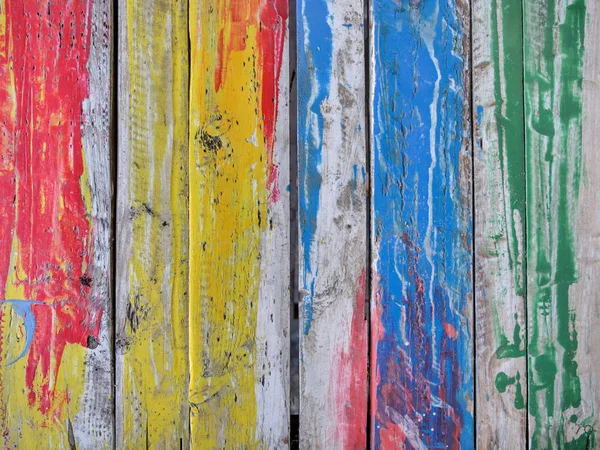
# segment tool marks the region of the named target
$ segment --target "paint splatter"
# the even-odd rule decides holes
[[[387,0],[374,0],[373,5],[374,33],[374,92],[373,115],[374,163],[374,222],[377,287],[373,318],[375,360],[373,364],[373,444],[375,448],[396,448],[403,443],[414,448],[473,448],[473,388],[472,339],[469,321],[472,295],[470,182],[469,113],[465,72],[468,65],[468,14],[455,2],[412,2],[403,5]]]

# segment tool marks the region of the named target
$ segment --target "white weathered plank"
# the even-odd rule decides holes
[[[302,293],[300,323],[300,448],[364,448],[366,444],[367,390],[367,323],[365,315],[367,248],[367,168],[365,136],[365,117],[364,14],[362,1],[334,0],[319,2],[299,0],[297,8],[299,225],[300,249],[299,286]]]
[[[114,119],[113,89],[115,89],[113,59],[114,44],[113,39],[113,2],[109,0],[92,0],[92,28],[88,62],[89,84],[89,98],[83,105],[82,139],[91,193],[91,215],[93,234],[93,249],[92,299],[103,306],[104,311],[99,336],[99,345],[95,351],[89,352],[85,368],[85,387],[80,409],[73,421],[73,430],[76,446],[83,449],[110,448],[114,445],[115,416],[113,390],[114,360],[114,348],[113,331],[114,327],[112,261],[114,239],[113,232],[113,173],[114,153],[112,149],[114,142]]]

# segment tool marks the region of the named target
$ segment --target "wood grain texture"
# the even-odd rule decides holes
[[[298,138],[299,228],[300,253],[299,284],[303,297],[300,320],[300,448],[364,448],[366,444],[367,396],[367,321],[365,315],[367,244],[367,181],[365,123],[364,13],[362,1],[338,0],[301,1],[297,2]]]
[[[111,110],[110,99],[111,11],[110,2],[99,0],[16,2],[2,0],[0,5],[0,213],[2,220],[0,227],[0,354],[0,421],[2,428],[2,446],[8,448],[108,448],[112,446],[114,421],[112,406],[112,331],[110,289],[110,249],[111,199],[109,133]]]
[[[191,0],[190,5],[191,71],[190,102],[190,364],[191,441],[194,448],[284,448],[288,446],[289,398],[289,235],[288,152],[287,31],[288,9],[285,0],[253,0],[246,2],[223,0]]]
[[[188,64],[187,1],[169,2],[149,0],[129,0],[119,3],[119,126],[117,250],[117,300],[116,323],[117,377],[117,448],[187,448],[189,444],[188,363]]]
[[[474,142],[475,268],[476,320],[477,446],[482,449],[499,449],[526,448],[527,424],[526,401],[527,389],[525,309],[526,272],[525,249],[525,167],[523,74],[522,2],[518,0],[500,0],[484,1],[476,0],[473,4],[473,68]]]
[[[371,57],[373,208],[372,229],[373,279],[371,366],[371,448],[470,448],[474,446],[472,231],[472,199],[470,97],[469,3],[431,0],[401,4],[392,0],[373,0],[372,7]]]
[[[530,449],[593,448],[598,422],[598,367],[599,357],[597,348],[598,308],[597,282],[598,246],[598,213],[595,200],[598,194],[598,169],[595,145],[597,140],[598,76],[598,19],[597,2],[580,0],[529,0],[524,3],[524,75],[525,97],[527,183],[528,320],[529,398]]]

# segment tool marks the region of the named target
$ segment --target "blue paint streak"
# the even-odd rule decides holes
[[[27,300],[7,299],[0,303],[7,303],[11,304],[12,308],[23,320],[25,331],[25,345],[21,353],[12,361],[7,364],[8,367],[21,359],[29,350],[32,342],[36,324],[35,317],[31,310],[31,305],[42,305],[51,306],[48,304],[43,302],[31,300]]]
[[[377,345],[377,363],[381,381],[377,387],[377,408],[374,424],[376,431],[396,423],[398,415],[407,416],[419,429],[421,438],[428,448],[452,447],[455,432],[462,448],[474,448],[473,418],[467,407],[473,398],[472,340],[467,319],[462,314],[472,307],[466,300],[472,293],[471,235],[472,229],[470,202],[460,202],[464,193],[459,185],[459,157],[464,141],[469,138],[467,95],[463,71],[468,62],[467,55],[462,58],[465,25],[457,14],[458,8],[454,0],[423,0],[419,2],[400,2],[392,0],[373,0],[375,72],[373,116],[374,162],[374,230],[379,259],[377,267],[381,296],[381,320],[385,333]],[[458,337],[455,341],[444,333],[444,323],[456,329]],[[432,219],[430,224],[428,201],[430,175]],[[375,432],[374,449],[381,446],[380,434]],[[427,255],[428,231],[431,254]],[[463,186],[470,187],[470,180],[463,180]],[[431,143],[434,147],[435,165],[431,153]],[[431,104],[437,108],[433,118]]]
[[[319,208],[319,197],[322,180],[320,171],[323,130],[323,118],[320,111],[321,105],[329,96],[329,85],[331,77],[332,51],[332,33],[328,20],[329,16],[328,3],[324,0],[299,0],[297,7],[298,93],[298,160],[299,182],[299,219],[301,248],[302,280],[303,288],[308,292],[303,301],[304,334],[309,333],[313,315],[314,281],[318,270],[311,263],[311,253],[319,250],[312,247],[317,226],[317,216]]]

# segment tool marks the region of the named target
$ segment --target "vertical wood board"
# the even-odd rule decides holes
[[[373,280],[371,367],[371,448],[428,447],[472,448],[474,444],[472,232],[472,199],[470,98],[469,3],[463,2],[429,0],[403,4],[390,0],[374,0],[372,4],[371,65],[372,194],[373,198],[372,234]]]
[[[2,426],[2,446],[9,448],[103,448],[112,446],[114,425],[112,398],[112,320],[110,293],[110,237],[111,215],[110,148],[111,3],[103,0],[78,0],[70,2],[26,2],[0,1],[0,212],[2,218],[0,229],[0,353],[0,422]]]
[[[279,448],[288,446],[289,400],[289,229],[288,158],[287,25],[288,15],[287,2],[280,0],[253,0],[247,3],[224,0],[192,0],[190,4],[191,73],[190,100],[190,296],[190,366],[191,441],[194,448],[240,447]]]
[[[526,282],[525,227],[525,146],[524,142],[522,4],[521,0],[502,0],[482,1],[476,0],[473,4],[473,44],[474,166],[475,188],[474,192],[476,328],[477,448],[501,449],[526,448],[527,424],[526,408],[527,396],[525,305]]]
[[[116,347],[117,357],[117,444],[119,448],[139,448],[145,446],[165,448],[187,448],[189,439],[188,366],[188,72],[187,2],[162,2],[150,0],[129,0],[119,4],[119,128],[117,250],[117,273]]]
[[[524,72],[526,132],[528,288],[529,430],[530,448],[592,448],[598,423],[598,355],[596,334],[598,305],[597,284],[598,220],[595,198],[598,184],[596,150],[597,130],[594,126],[597,107],[598,53],[597,29],[598,25],[597,6],[594,1],[574,0],[526,0],[524,4]]]
[[[301,1],[297,2],[298,136],[299,237],[300,252],[299,283],[302,298],[300,324],[300,448],[364,448],[366,444],[367,398],[367,324],[365,309],[367,249],[367,160],[365,130],[365,75],[364,10],[362,1],[336,0]]]

